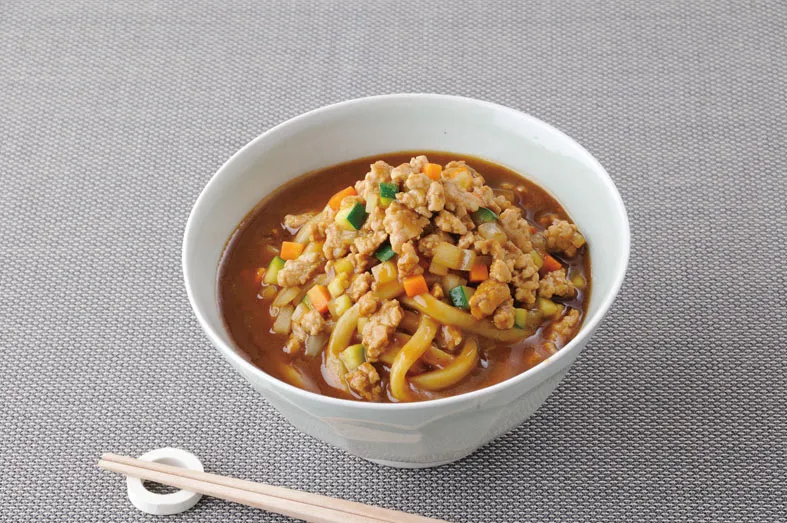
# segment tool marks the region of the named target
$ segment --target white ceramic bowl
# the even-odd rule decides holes
[[[510,108],[471,99],[441,95],[409,94],[381,96],[353,100],[314,110],[268,130],[236,153],[219,169],[199,196],[186,226],[183,247],[183,270],[189,299],[202,328],[227,361],[299,430],[353,454],[378,463],[403,467],[428,467],[456,461],[519,425],[539,407],[559,383],[609,309],[621,285],[628,262],[630,242],[628,220],[620,195],[603,167],[588,152],[569,137],[544,122]],[[586,237],[592,258],[592,296],[582,329],[570,343],[547,360],[524,373],[494,386],[454,397],[418,403],[378,404],[336,399],[301,390],[266,374],[239,355],[223,321],[217,302],[217,268],[226,241],[243,217],[265,196],[285,182],[304,173],[357,158],[392,152],[432,150],[461,153],[482,157],[522,173],[555,195]]]

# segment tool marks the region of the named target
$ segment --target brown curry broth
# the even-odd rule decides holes
[[[532,182],[503,167],[478,158],[451,153],[433,152],[402,152],[359,159],[303,175],[277,189],[244,218],[228,242],[220,266],[218,286],[219,303],[226,325],[241,354],[268,374],[289,382],[284,373],[287,365],[295,366],[306,379],[309,389],[325,395],[349,399],[357,399],[349,394],[329,386],[322,377],[322,357],[308,358],[301,353],[291,356],[281,351],[288,337],[270,332],[274,319],[269,315],[267,303],[258,298],[258,289],[252,281],[255,268],[266,267],[275,255],[264,247],[271,244],[278,248],[281,242],[294,236],[282,224],[285,215],[322,210],[331,195],[363,178],[374,161],[381,159],[393,165],[398,165],[419,154],[427,154],[431,161],[444,164],[452,160],[465,160],[485,178],[487,185],[497,189],[505,182],[526,187],[525,193],[515,192],[519,204],[527,218],[538,230],[544,229],[538,220],[545,215],[554,214],[563,219],[569,219],[564,210],[549,194]],[[536,335],[511,346],[487,347],[477,368],[459,384],[445,391],[418,393],[419,400],[451,396],[490,386],[517,375],[536,365],[550,354],[543,348],[542,327]],[[583,317],[590,295],[590,259],[583,247],[573,259],[559,258],[568,269],[569,278],[578,273],[583,275],[588,284],[584,291],[579,290],[572,300],[556,300],[579,310]],[[388,369],[378,364],[383,382],[387,385]]]

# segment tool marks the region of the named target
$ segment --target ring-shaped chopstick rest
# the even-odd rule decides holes
[[[202,494],[182,490],[167,494],[157,494],[146,489],[141,479],[127,476],[127,487],[129,499],[136,508],[147,513],[157,515],[169,515],[183,512],[194,506],[201,499]],[[204,473],[203,465],[197,457],[184,450],[173,448],[161,448],[147,453],[139,457],[141,460],[166,464],[186,468]]]

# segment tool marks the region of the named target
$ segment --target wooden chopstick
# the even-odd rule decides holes
[[[152,481],[182,489],[239,503],[315,523],[370,523],[391,522],[414,523],[438,523],[442,520],[434,519],[392,510],[300,491],[208,473],[112,454],[104,454],[98,464],[100,468],[145,480]]]

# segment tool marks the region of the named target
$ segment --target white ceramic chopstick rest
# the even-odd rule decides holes
[[[169,515],[183,512],[194,506],[201,499],[202,494],[181,490],[168,494],[158,494],[150,491],[144,487],[142,480],[132,477],[127,477],[127,484],[128,496],[133,505],[140,510],[147,513],[157,515]],[[191,453],[181,449],[173,448],[161,448],[147,453],[139,457],[140,460],[155,462],[186,468],[204,473],[203,466],[199,459]]]

